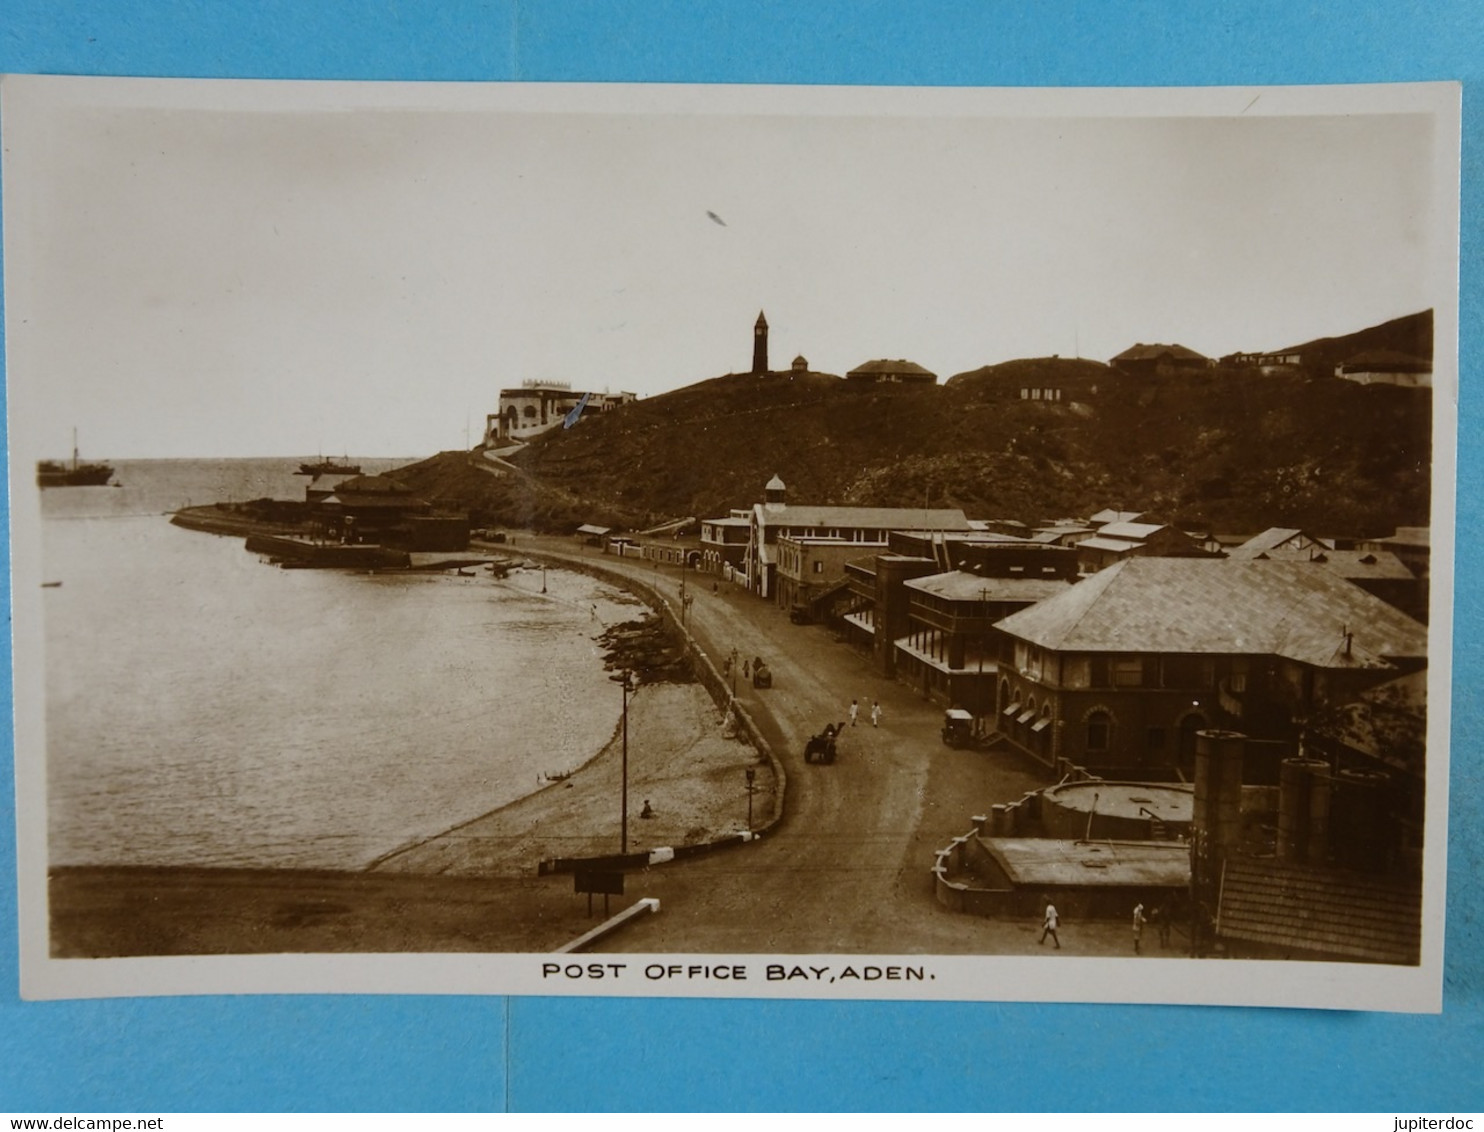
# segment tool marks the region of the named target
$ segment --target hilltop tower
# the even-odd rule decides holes
[[[755,324],[754,331],[753,354],[751,374],[756,375],[766,374],[769,370],[768,363],[768,325],[764,315],[761,311]]]

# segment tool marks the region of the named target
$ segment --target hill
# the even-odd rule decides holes
[[[1340,534],[1381,534],[1430,521],[1431,392],[1285,374],[1262,377],[1214,370],[1147,381],[1114,374],[1099,362],[1054,358],[1016,360],[958,375],[944,385],[857,385],[819,374],[719,377],[584,419],[576,428],[546,433],[511,459],[518,470],[497,479],[461,453],[448,453],[396,473],[416,491],[471,511],[476,523],[569,530],[582,521],[635,528],[678,516],[712,517],[755,502],[773,473],[782,475],[792,501],[848,504],[961,506],[972,516],[1037,520],[1114,506],[1148,511],[1189,526],[1239,533],[1285,524]],[[1032,385],[1065,389],[1061,402],[1021,401],[1018,390]]]
[[[1322,376],[1332,375],[1337,365],[1361,353],[1376,350],[1394,351],[1411,357],[1431,360],[1433,356],[1434,322],[1433,310],[1429,310],[1395,319],[1348,335],[1315,339],[1290,348],[1283,352],[1299,352],[1303,362],[1303,368],[1312,374]]]

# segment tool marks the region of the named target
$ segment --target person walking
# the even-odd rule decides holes
[[[1046,905],[1043,922],[1043,932],[1039,942],[1042,946],[1048,934],[1052,937],[1056,949],[1061,949],[1057,932],[1059,921],[1058,913],[1054,905],[1048,900]]]
[[[852,699],[848,712],[850,725],[855,726],[858,720],[859,706],[857,700]]]
[[[1169,941],[1168,908],[1163,905],[1156,905],[1148,911],[1147,921],[1154,926],[1158,935],[1161,949],[1167,948]]]
[[[1134,907],[1132,920],[1133,948],[1135,954],[1141,954],[1141,942],[1143,926],[1147,921],[1143,904],[1140,902]]]
[[[878,727],[882,712],[879,702],[873,699],[871,711],[871,718],[873,727]]]

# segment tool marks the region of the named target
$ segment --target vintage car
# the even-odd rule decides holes
[[[944,720],[941,730],[941,737],[944,745],[957,748],[977,746],[977,739],[974,733],[974,716],[964,709],[950,708],[944,714]]]

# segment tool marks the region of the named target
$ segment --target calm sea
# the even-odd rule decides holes
[[[44,579],[62,585],[43,589],[50,858],[52,865],[125,864],[356,868],[409,841],[432,835],[532,792],[539,774],[571,769],[590,757],[613,733],[620,699],[593,639],[604,625],[636,615],[633,599],[590,578],[563,571],[539,571],[517,571],[503,584],[485,576],[395,576],[278,569],[245,552],[242,541],[172,527],[165,511],[221,499],[302,498],[306,478],[293,475],[298,460],[120,461],[117,487],[51,488],[42,494]],[[407,462],[360,460],[367,473]]]

